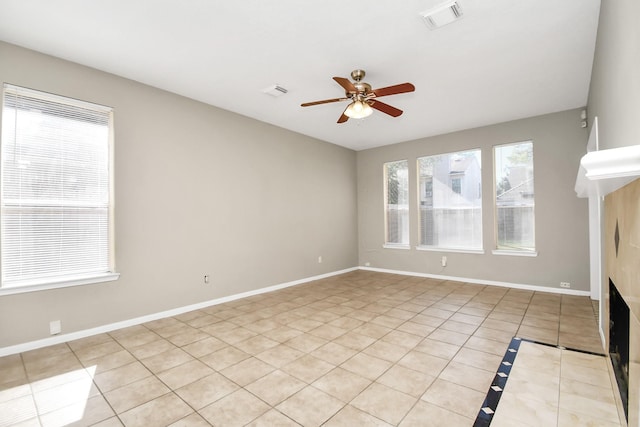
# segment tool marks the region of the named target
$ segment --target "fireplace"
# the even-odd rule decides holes
[[[609,293],[610,297],[609,301],[609,351],[626,418],[628,419],[629,367],[629,351],[630,329],[630,311],[628,306],[618,291],[611,278],[609,281]]]

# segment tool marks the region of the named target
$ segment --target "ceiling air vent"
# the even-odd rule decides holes
[[[461,8],[457,1],[448,1],[420,14],[425,22],[428,28],[432,30],[436,29],[455,21],[461,17],[463,13]]]
[[[270,95],[276,97],[282,96],[288,92],[287,89],[276,84],[263,89],[262,92]]]

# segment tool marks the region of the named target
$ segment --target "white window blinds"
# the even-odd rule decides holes
[[[110,196],[110,145],[112,117],[111,108],[5,84],[3,106],[1,156],[1,248],[2,288],[61,282],[112,272]]]

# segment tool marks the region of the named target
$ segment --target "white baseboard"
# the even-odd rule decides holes
[[[346,269],[332,272],[284,283],[215,299],[152,314],[83,330],[66,334],[58,335],[38,340],[6,347],[0,348],[0,357],[24,352],[44,347],[71,341],[119,329],[137,325],[164,318],[178,315],[183,313],[208,307],[252,296],[270,292],[330,277],[358,270],[358,266]]]
[[[368,267],[361,267],[358,269],[369,271],[403,275],[438,279],[485,285],[504,287],[541,292],[554,293],[577,296],[590,296],[590,291],[585,291],[566,289],[553,288],[526,284],[521,284],[506,282],[502,282],[487,280],[450,276],[396,270]]]
[[[603,330],[601,326],[602,325],[598,325],[598,329],[601,340],[602,346],[606,351],[607,354],[608,352],[608,348],[606,345],[606,338]]]

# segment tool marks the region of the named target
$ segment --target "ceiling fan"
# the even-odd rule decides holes
[[[303,107],[342,101],[351,101],[351,103],[347,106],[336,123],[344,123],[350,118],[363,118],[371,115],[374,108],[393,117],[397,117],[401,115],[403,111],[380,101],[376,98],[408,92],[412,92],[416,89],[412,83],[404,83],[377,89],[372,89],[368,83],[362,81],[365,75],[365,70],[353,70],[351,75],[353,82],[346,78],[338,77],[332,77],[345,91],[345,97],[324,100],[300,104]]]

